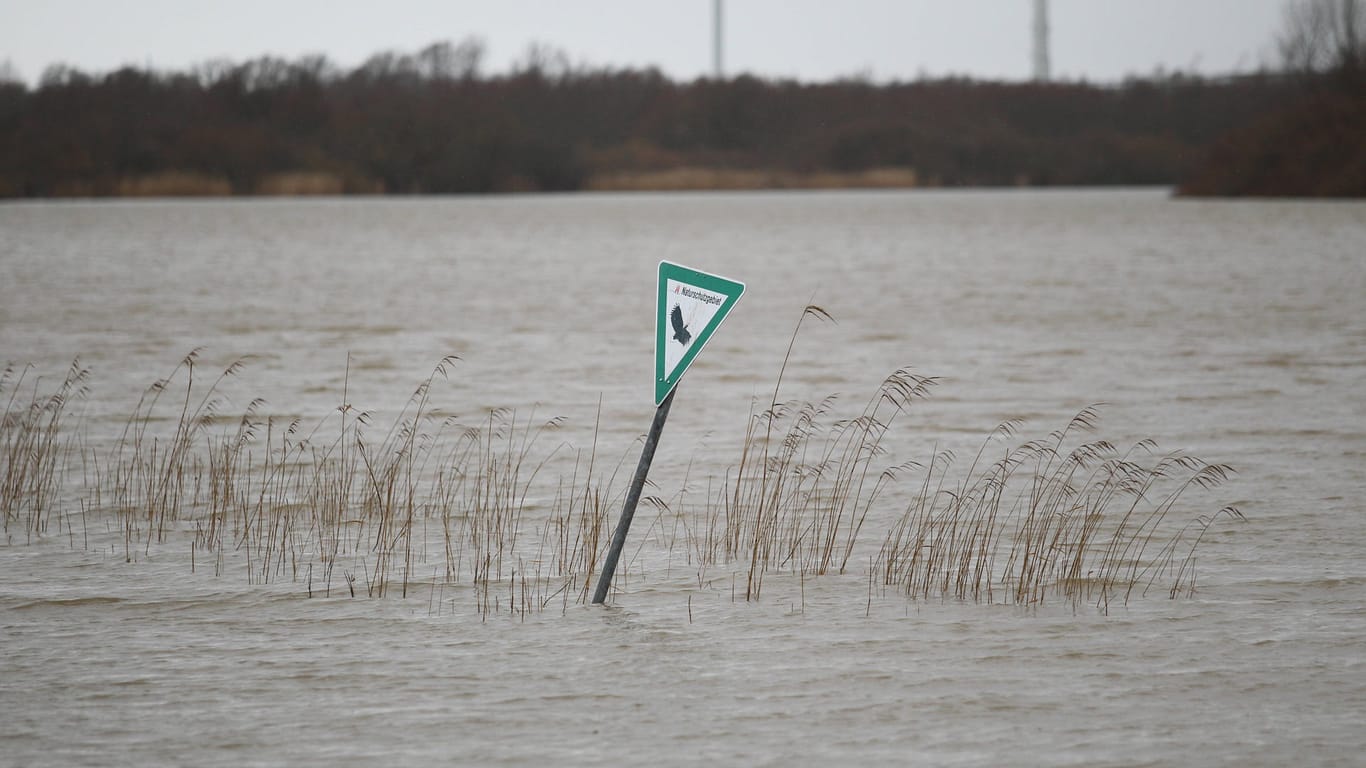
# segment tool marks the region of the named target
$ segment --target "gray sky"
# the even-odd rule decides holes
[[[433,41],[478,36],[487,44],[486,71],[503,71],[535,41],[560,47],[577,63],[617,66],[656,66],[670,76],[687,80],[711,71],[711,0],[392,0],[364,3],[341,0],[0,0],[0,58],[32,84],[50,63],[63,62],[94,73],[128,64],[174,70],[220,56],[239,61],[267,54],[291,58],[320,52],[347,69],[380,50],[414,51]],[[1031,0],[725,0],[726,72],[820,80],[865,72],[880,81],[955,74],[990,79],[1024,80],[1031,72]],[[1106,82],[1161,69],[1214,74],[1249,70],[1271,60],[1271,41],[1280,23],[1283,0],[1051,0],[1051,62],[1055,77]]]

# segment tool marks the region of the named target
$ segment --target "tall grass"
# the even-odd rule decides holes
[[[600,459],[600,415],[584,448],[562,439],[567,422],[506,409],[483,411],[468,422],[434,404],[459,362],[454,356],[441,360],[386,425],[350,404],[350,361],[336,408],[314,423],[271,415],[259,397],[229,416],[223,383],[244,371],[241,360],[206,378],[197,349],[146,390],[107,451],[89,447],[79,423],[69,424],[69,404],[87,393],[89,371],[76,363],[50,392],[28,382],[29,370],[7,369],[0,381],[5,408],[0,434],[4,523],[41,537],[65,514],[69,534],[76,511],[95,510],[117,530],[122,557],[133,560],[173,541],[189,541],[190,568],[243,574],[250,583],[298,582],[309,596],[411,596],[421,587],[435,610],[466,598],[481,615],[506,611],[524,615],[586,601],[610,537],[610,520],[624,493],[618,480],[636,445],[611,462]],[[645,497],[658,516],[635,545],[637,569],[670,568],[676,553],[683,553],[701,586],[718,572],[732,579],[735,599],[762,600],[765,576],[834,577],[864,563],[867,577],[911,599],[1038,604],[1054,600],[1107,607],[1158,587],[1172,598],[1194,590],[1196,549],[1215,520],[1242,518],[1232,506],[1204,514],[1188,502],[1194,492],[1215,488],[1232,477],[1231,468],[1140,441],[1124,451],[1096,437],[1099,408],[1085,408],[1061,428],[1037,439],[1021,440],[1016,420],[997,426],[962,470],[947,450],[905,461],[889,451],[900,417],[926,400],[939,381],[903,367],[886,377],[855,413],[843,415],[836,396],[808,402],[783,397],[783,380],[804,321],[833,322],[828,312],[814,305],[803,309],[769,398],[747,418],[734,461],[694,477],[691,466],[682,488]],[[77,461],[88,469],[75,481],[65,471]]]
[[[833,419],[834,395],[816,402],[779,401],[779,390],[803,320],[833,320],[823,308],[809,305],[799,319],[767,407],[749,420],[737,463],[693,520],[694,553],[701,568],[739,563],[745,568],[745,599],[759,599],[765,574],[781,569],[802,576],[846,572],[874,505],[900,504],[869,563],[884,583],[912,598],[1039,604],[1055,598],[1077,604],[1093,599],[1104,610],[1165,579],[1169,597],[1194,590],[1196,549],[1210,525],[1220,518],[1244,519],[1234,506],[1209,515],[1184,510],[1183,499],[1192,489],[1214,489],[1232,477],[1233,468],[1177,452],[1154,457],[1156,442],[1145,438],[1122,454],[1106,439],[1078,440],[1098,428],[1099,406],[1088,407],[1047,436],[1004,448],[1023,425],[1011,420],[995,428],[959,478],[952,452],[934,450],[927,461],[898,461],[886,455],[885,444],[895,418],[926,397],[939,381],[902,368],[885,379],[855,418]]]
[[[1198,516],[1175,529],[1166,524],[1190,488],[1213,489],[1230,478],[1233,469],[1178,452],[1155,456],[1156,443],[1145,438],[1121,453],[1107,440],[1068,439],[1094,430],[1099,416],[1094,406],[1082,410],[1061,429],[1011,447],[1004,444],[1016,434],[1019,422],[1002,423],[989,437],[960,478],[952,479],[953,456],[939,451],[930,458],[917,489],[885,536],[874,564],[885,584],[899,587],[907,596],[1039,605],[1053,596],[1075,604],[1092,600],[1105,609],[1115,600],[1127,602],[1136,590],[1149,588],[1160,576],[1172,574],[1169,595],[1194,588],[1194,552],[1206,527],[1218,516],[1242,517],[1236,508],[1226,507],[1212,517]],[[1000,457],[986,463],[988,451]]]
[[[20,525],[27,538],[47,533],[55,513],[59,511],[59,496],[76,436],[67,425],[70,405],[88,396],[87,380],[91,372],[75,359],[62,380],[50,391],[43,391],[41,378],[28,384],[26,380],[32,368],[7,366],[0,375],[0,398],[5,404],[0,420],[0,505],[5,533],[9,534],[12,525]]]
[[[135,549],[148,553],[153,543],[163,543],[168,531],[180,521],[186,505],[200,494],[199,484],[205,474],[204,455],[197,450],[206,431],[215,421],[223,402],[217,392],[223,381],[242,371],[243,361],[233,362],[206,386],[196,386],[195,370],[202,350],[196,349],[185,355],[167,377],[159,379],[147,388],[127,420],[119,438],[106,462],[101,492],[118,516],[124,536],[124,556],[131,560]],[[168,415],[157,409],[163,397],[171,397]],[[184,371],[183,390],[174,380]],[[169,423],[169,434],[155,428]],[[250,408],[242,421],[249,420]]]
[[[740,456],[719,492],[710,499],[706,520],[696,527],[707,536],[698,558],[704,565],[747,560],[745,599],[759,599],[765,573],[775,568],[816,575],[845,572],[867,518],[877,500],[905,467],[877,467],[884,454],[883,443],[895,419],[915,401],[925,398],[938,381],[902,368],[886,378],[856,417],[825,424],[837,400],[833,395],[818,402],[779,401],[782,382],[803,323],[809,318],[830,323],[834,318],[820,306],[807,305],[796,323],[767,407],[749,418],[740,451]]]
[[[547,499],[532,496],[542,470],[566,447],[559,444],[542,453],[537,443],[562,425],[558,417],[539,424],[508,409],[492,409],[471,427],[432,406],[432,388],[448,378],[457,358],[442,359],[387,427],[377,427],[372,413],[355,409],[348,401],[349,369],[338,408],[306,432],[297,418],[283,424],[259,415],[264,400],[253,400],[238,419],[222,419],[213,393],[224,377],[242,370],[236,363],[203,392],[194,394],[194,356],[189,356],[172,376],[149,387],[119,441],[107,482],[125,540],[144,543],[144,552],[191,507],[192,557],[211,559],[217,573],[235,553],[251,582],[264,583],[281,578],[305,581],[310,594],[332,595],[334,588],[380,598],[395,591],[405,598],[419,581],[426,563],[436,562],[445,583],[474,585],[477,608],[544,606],[563,589],[551,583],[592,569],[603,546],[604,504],[611,496],[593,472],[594,456],[587,456],[588,475]],[[533,553],[521,545],[528,510],[535,514],[541,535]],[[184,377],[184,394],[170,405],[160,398],[178,379]],[[510,599],[498,585],[516,577],[519,593]],[[159,423],[169,435],[155,433]]]

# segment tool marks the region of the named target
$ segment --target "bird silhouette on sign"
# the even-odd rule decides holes
[[[683,316],[680,305],[675,304],[670,315],[671,324],[674,331],[673,338],[685,347],[690,342],[692,335],[688,330],[684,322]]]

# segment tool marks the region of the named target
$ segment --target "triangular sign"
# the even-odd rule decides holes
[[[745,288],[743,283],[661,260],[658,273],[655,357],[655,404],[660,405],[677,383],[739,299]]]

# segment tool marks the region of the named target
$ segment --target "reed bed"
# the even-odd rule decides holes
[[[1020,424],[1003,423],[991,435],[958,480],[950,478],[954,458],[947,452],[935,452],[921,476],[918,488],[884,537],[873,565],[884,584],[897,587],[912,597],[1040,605],[1053,595],[1074,605],[1094,600],[1104,610],[1115,600],[1127,602],[1137,589],[1145,591],[1165,576],[1169,597],[1195,591],[1195,550],[1208,527],[1219,517],[1243,519],[1236,507],[1225,507],[1212,515],[1177,514],[1182,497],[1194,488],[1211,490],[1230,478],[1233,469],[1178,452],[1156,455],[1156,443],[1145,438],[1123,452],[1104,439],[1080,439],[1069,448],[1068,436],[1093,433],[1099,416],[1095,407],[1088,407],[1048,436],[1007,446]],[[1174,528],[1168,523],[1173,517],[1183,521]]]
[[[743,567],[745,600],[759,598],[766,573],[787,572],[803,578],[847,571],[871,515],[885,521],[877,551],[866,557],[874,579],[910,598],[1038,605],[1056,599],[1076,605],[1092,601],[1104,611],[1160,584],[1171,598],[1194,592],[1196,551],[1208,528],[1220,519],[1243,520],[1236,506],[1204,514],[1184,504],[1191,491],[1215,489],[1233,477],[1234,469],[1180,452],[1158,454],[1156,441],[1144,438],[1122,453],[1110,441],[1092,438],[1099,425],[1099,405],[1084,408],[1059,429],[1035,439],[1017,440],[1023,423],[1009,420],[992,431],[961,474],[951,451],[933,450],[926,460],[896,461],[885,448],[894,420],[928,397],[939,381],[902,368],[885,379],[855,418],[835,418],[835,397],[813,402],[780,400],[780,389],[791,351],[791,342],[768,405],[750,418],[735,466],[692,512],[688,529],[701,584],[709,567]],[[809,305],[799,320],[792,344],[806,319],[833,321],[824,309]]]
[[[46,391],[29,369],[7,368],[0,382],[5,419],[0,424],[0,497],[6,530],[42,537],[81,526],[83,547],[101,521],[119,537],[112,549],[129,561],[188,542],[190,569],[243,574],[250,583],[295,582],[310,596],[426,597],[436,613],[464,598],[483,616],[504,611],[523,616],[586,601],[623,499],[623,467],[634,461],[636,445],[611,462],[599,456],[599,423],[580,449],[564,438],[566,421],[496,408],[467,423],[433,404],[437,389],[454,374],[459,359],[443,358],[387,425],[349,403],[350,364],[338,407],[315,422],[264,415],[265,402],[256,398],[229,415],[223,383],[242,374],[246,360],[206,375],[197,349],[144,392],[111,447],[91,446],[70,406],[88,396],[90,372],[77,362]],[[1233,506],[1202,514],[1188,497],[1226,482],[1234,470],[1178,452],[1159,453],[1151,439],[1122,450],[1095,436],[1100,412],[1092,406],[1044,437],[1021,441],[1019,421],[999,425],[961,472],[951,453],[934,449],[922,460],[898,461],[887,446],[900,417],[926,400],[939,381],[904,368],[890,374],[854,414],[841,416],[840,399],[793,400],[782,397],[783,375],[805,321],[834,322],[825,309],[809,305],[798,320],[771,397],[748,418],[734,459],[721,474],[707,474],[642,500],[656,518],[634,536],[639,572],[684,555],[701,588],[720,574],[732,580],[735,599],[759,600],[768,574],[835,578],[865,564],[863,577],[907,598],[1036,605],[1054,600],[1109,608],[1158,587],[1172,598],[1194,591],[1197,547],[1217,519],[1243,519]]]
[[[75,359],[62,379],[51,391],[45,392],[40,376],[29,383],[31,367],[16,368],[8,364],[0,374],[0,400],[5,403],[0,425],[0,510],[3,514],[4,532],[9,535],[13,527],[20,527],[27,539],[50,532],[53,520],[60,510],[59,497],[72,454],[77,452],[77,433],[70,428],[71,406],[87,397],[90,371]]]
[[[833,395],[815,403],[794,401],[779,402],[782,380],[803,322],[810,318],[831,323],[834,319],[822,308],[811,304],[803,311],[794,330],[768,406],[749,420],[738,460],[721,491],[711,502],[705,531],[721,533],[718,541],[708,541],[702,553],[704,563],[747,561],[745,598],[756,599],[761,595],[763,575],[774,568],[815,575],[845,571],[867,517],[877,499],[904,467],[873,468],[884,455],[883,442],[895,418],[917,400],[926,397],[937,381],[902,368],[886,378],[857,417],[836,421],[827,428],[822,422],[837,401]]]

